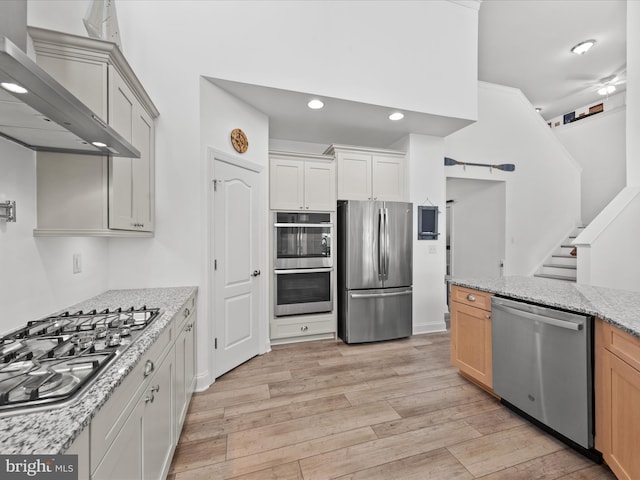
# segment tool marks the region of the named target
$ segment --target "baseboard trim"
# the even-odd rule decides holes
[[[413,335],[428,333],[442,332],[446,331],[446,325],[444,321],[440,321],[442,322],[438,322],[423,324],[413,325]]]

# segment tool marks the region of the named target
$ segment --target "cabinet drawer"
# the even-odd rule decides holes
[[[451,288],[451,300],[471,306],[489,311],[491,310],[491,300],[492,294],[476,290],[466,288],[455,285]]]
[[[132,411],[140,395],[147,387],[153,375],[150,371],[145,376],[145,369],[152,368],[157,369],[159,365],[159,360],[164,351],[173,343],[173,329],[170,324],[162,333],[133,369],[116,388],[111,396],[103,406],[92,421],[90,430],[91,442],[91,464],[94,469],[100,462]]]
[[[182,330],[184,326],[194,314],[196,310],[196,298],[195,294],[190,297],[175,315],[174,319],[176,338]]]
[[[602,342],[602,346],[619,357],[637,370],[640,370],[640,338],[634,336],[610,324],[598,319],[596,325],[596,334],[599,335]]]
[[[327,333],[334,333],[334,323],[331,318],[307,320],[296,318],[291,320],[287,319],[283,320],[279,319],[273,322],[271,326],[271,338],[275,339],[280,338],[293,337]]]

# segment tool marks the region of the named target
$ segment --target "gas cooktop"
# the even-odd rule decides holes
[[[68,312],[39,320],[28,322],[26,326],[0,338],[0,415],[38,407],[50,407],[73,400],[80,391],[88,387],[97,377],[100,372],[119,355],[123,353],[151,322],[159,316],[159,309],[144,307],[138,309],[134,308],[84,312],[80,311],[72,314]]]

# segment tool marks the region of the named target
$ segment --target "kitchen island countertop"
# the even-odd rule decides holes
[[[636,292],[585,285],[569,282],[536,277],[516,276],[507,276],[498,278],[481,278],[471,279],[455,278],[451,279],[451,284],[488,292],[498,295],[595,316],[635,336],[640,338],[640,293]]]
[[[111,309],[130,306],[139,307],[145,305],[149,308],[159,308],[162,314],[145,329],[141,336],[118,358],[99,375],[96,381],[71,404],[40,411],[0,416],[0,452],[5,455],[10,454],[62,454],[90,423],[92,419],[138,362],[169,324],[182,305],[197,291],[197,287],[174,287],[169,288],[134,289],[128,290],[112,290],[64,309],[70,312]]]

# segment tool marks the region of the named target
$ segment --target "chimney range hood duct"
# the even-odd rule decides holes
[[[54,79],[6,37],[0,35],[0,84],[5,83],[18,85],[26,89],[27,93],[14,93],[0,87],[0,135],[33,150],[42,151],[106,155],[139,158],[140,152]]]

